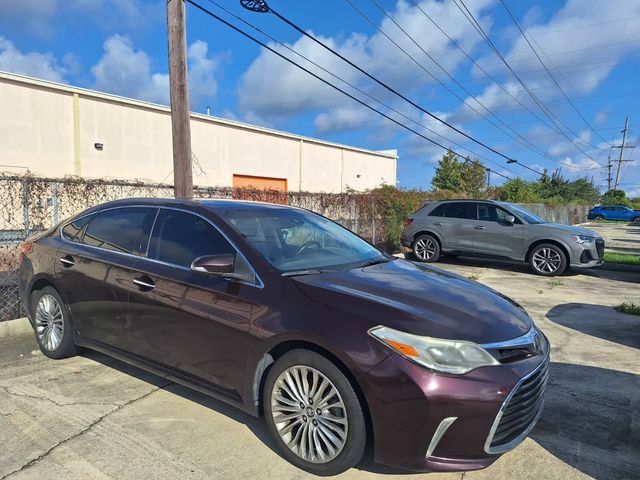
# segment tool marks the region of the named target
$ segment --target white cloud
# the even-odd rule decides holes
[[[360,114],[354,102],[264,49],[242,76],[240,83],[238,107],[243,117],[250,116],[269,120],[285,118],[312,111],[325,110],[325,114],[316,120],[318,128],[327,128],[334,117],[336,124],[342,120],[345,128],[350,129],[357,125],[350,121]],[[395,88],[406,94],[418,92],[426,86],[434,82],[426,73],[379,32],[369,36],[352,32],[349,36],[327,37],[316,35],[321,41]],[[447,39],[434,28],[425,28],[428,21],[413,5],[403,0],[398,0],[391,15],[429,54],[438,60],[449,72],[453,72],[464,63],[464,56],[452,47]],[[360,73],[306,37],[302,36],[289,46],[342,78],[384,99],[388,99],[390,94],[375,86]],[[451,2],[441,2],[434,0],[422,0],[419,5],[453,38],[468,50],[472,49],[480,40],[470,24],[461,20],[459,12]],[[381,28],[410,54],[427,62],[419,48],[400,31],[390,20],[385,18],[380,24]],[[351,92],[351,89],[313,66],[294,56],[294,58],[312,71]],[[476,15],[495,0],[477,0],[470,6]],[[270,46],[288,56],[293,55],[275,44]],[[489,20],[481,16],[481,22],[488,26]],[[438,70],[432,65],[426,65],[428,69]]]
[[[169,75],[165,73],[153,73],[151,67],[151,60],[148,54],[143,50],[135,50],[130,39],[121,35],[113,35],[104,42],[104,54],[97,64],[93,66],[91,70],[95,78],[94,88],[101,91],[167,105],[170,103],[169,88]],[[219,58],[208,56],[208,46],[206,42],[198,40],[191,45],[188,50],[190,95],[190,102],[193,109],[199,106],[202,101],[214,99],[217,91],[217,83],[214,76],[219,63]]]
[[[66,67],[58,62],[54,56],[48,53],[31,52],[23,53],[18,50],[13,43],[0,35],[0,70],[39,78],[59,82],[65,82]]]

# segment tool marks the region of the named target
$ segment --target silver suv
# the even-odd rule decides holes
[[[549,223],[518,205],[495,201],[473,200],[450,200],[446,201],[429,202],[407,219],[401,237],[402,245],[411,250],[416,260],[424,262],[436,262],[441,254],[451,255],[480,256],[528,263],[535,273],[547,276],[559,275],[568,267],[588,268],[603,264],[604,241],[597,233],[581,227]]]

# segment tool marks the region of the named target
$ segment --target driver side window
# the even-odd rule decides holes
[[[219,231],[201,217],[186,212],[166,209],[161,209],[156,220],[149,247],[148,258],[183,267],[189,268],[194,259],[204,255],[227,254],[235,253],[235,250]]]

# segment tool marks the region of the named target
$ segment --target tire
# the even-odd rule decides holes
[[[635,216],[634,218],[633,216],[632,222],[635,223],[640,223],[640,216]]]
[[[66,358],[77,354],[77,350],[73,340],[73,329],[70,319],[70,312],[59,294],[53,287],[48,286],[32,293],[30,306],[32,314],[34,332],[40,349],[45,356],[54,359]]]
[[[605,219],[603,215],[597,215],[593,218],[596,220],[603,220]]]
[[[547,243],[543,243],[534,247],[530,253],[529,258],[529,264],[532,271],[537,274],[550,277],[562,274],[567,268],[567,259],[563,250],[555,244]]]
[[[367,437],[364,412],[354,388],[342,372],[328,359],[314,352],[298,349],[284,354],[269,370],[264,386],[263,399],[265,419],[268,429],[282,456],[291,463],[301,469],[319,476],[337,475],[349,469],[360,461],[365,450]],[[320,443],[302,442],[305,426],[311,437]],[[324,390],[316,390],[312,399],[303,394],[313,392],[313,385],[326,384]],[[291,419],[277,422],[277,418],[287,415]],[[318,444],[324,457],[318,453]],[[328,401],[331,408],[323,407]],[[341,421],[335,422],[328,417]],[[332,436],[335,443],[329,441]],[[324,399],[321,392],[327,395]],[[327,445],[334,449],[333,453]]]
[[[420,262],[424,262],[428,263],[435,262],[439,259],[441,252],[440,244],[434,236],[429,234],[425,234],[417,237],[412,246],[413,255],[416,260]]]

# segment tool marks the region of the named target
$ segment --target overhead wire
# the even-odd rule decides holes
[[[185,0],[186,2],[240,34],[249,39],[291,64],[299,68],[318,80],[336,90],[365,107],[382,116],[401,127],[408,130],[427,141],[445,150],[452,152],[460,157],[464,158],[464,155],[457,152],[426,136],[370,105],[318,75],[284,55],[244,30],[233,24],[201,5],[192,0]],[[511,178],[498,172],[492,171],[502,177],[510,180]]]

